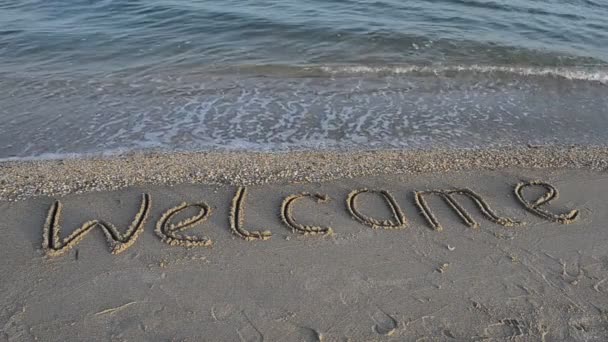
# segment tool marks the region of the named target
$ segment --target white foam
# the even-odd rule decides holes
[[[403,65],[379,66],[353,65],[344,65],[342,66],[322,66],[320,69],[324,72],[335,75],[340,74],[361,74],[372,73],[395,74],[425,73],[428,74],[441,74],[447,72],[466,72],[489,73],[499,72],[504,73],[508,73],[525,76],[549,76],[560,77],[573,80],[598,81],[604,84],[608,84],[608,69],[605,67],[587,67],[583,68],[579,67],[528,67],[506,66],[476,65],[429,66]]]

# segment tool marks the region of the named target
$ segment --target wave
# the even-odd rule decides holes
[[[102,78],[52,79],[41,77],[23,78],[0,77],[0,98],[5,110],[0,112],[0,159],[17,160],[24,157],[62,158],[61,153],[83,153],[164,150],[168,151],[226,149],[283,151],[292,149],[323,150],[327,149],[468,147],[515,144],[608,144],[606,132],[606,93],[607,69],[589,66],[585,68],[462,65],[452,66],[367,64],[333,65],[291,65],[238,66],[234,69],[182,68],[169,67],[158,72],[142,70],[140,74],[110,75]]]
[[[118,72],[106,73],[94,78],[55,75],[50,81],[46,74],[32,73],[17,76],[0,71],[0,87],[10,94],[14,92],[39,92],[52,84],[52,93],[70,93],[85,89],[92,91],[96,89],[115,90],[123,94],[136,92],[141,95],[146,89],[179,92],[207,82],[216,83],[221,79],[232,84],[229,86],[249,87],[254,86],[247,80],[258,80],[254,82],[264,82],[263,78],[268,78],[276,82],[284,81],[288,83],[294,80],[332,78],[358,78],[365,79],[389,77],[417,77],[419,81],[429,77],[466,78],[490,81],[502,79],[536,83],[543,80],[562,80],[589,82],[601,86],[608,85],[608,64],[592,64],[577,66],[527,66],[466,64],[454,65],[371,64],[249,64],[202,66],[195,65],[159,68],[126,68]]]
[[[407,75],[420,76],[454,76],[470,74],[496,74],[529,77],[550,77],[571,80],[597,82],[608,85],[608,64],[599,64],[561,67],[557,66],[520,66],[486,65],[475,64],[471,65],[420,65],[400,64],[378,65],[356,64],[295,65],[268,65],[239,65],[219,67],[203,70],[197,72],[227,75],[235,74],[242,75],[283,77],[332,77],[375,76]]]
[[[604,68],[598,69],[570,67],[527,67],[479,65],[432,66],[397,65],[385,66],[347,65],[349,66],[325,66],[319,67],[323,72],[334,75],[382,74],[434,74],[438,75],[452,72],[495,73],[502,73],[526,76],[547,76],[558,77],[573,80],[595,81],[608,84],[608,68]]]

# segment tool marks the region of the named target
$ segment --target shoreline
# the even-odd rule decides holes
[[[12,161],[0,163],[0,200],[16,201],[41,196],[58,196],[95,191],[109,191],[123,189],[131,186],[193,184],[248,186],[275,183],[313,183],[367,176],[415,174],[456,171],[511,169],[585,169],[593,171],[604,171],[608,169],[608,147],[573,147],[543,146],[484,149],[389,150],[355,151],[255,152],[188,152],[139,154],[135,153],[117,156],[76,159],[26,161]]]

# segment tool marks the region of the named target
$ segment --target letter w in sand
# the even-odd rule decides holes
[[[112,224],[108,222],[97,220],[86,221],[82,226],[65,238],[60,239],[61,228],[60,224],[61,218],[62,205],[60,201],[55,201],[49,210],[48,215],[43,230],[43,241],[42,245],[43,249],[48,256],[58,256],[64,254],[79,243],[93,228],[98,227],[102,230],[105,235],[112,254],[119,254],[128,248],[135,242],[139,235],[143,230],[147,217],[149,213],[151,200],[149,194],[142,194],[142,199],[140,208],[130,226],[123,234]]]
[[[491,221],[497,224],[505,226],[511,226],[523,224],[521,222],[508,218],[500,217],[495,213],[481,196],[469,189],[455,189],[451,190],[440,190],[418,191],[414,191],[415,202],[424,217],[431,227],[436,230],[441,231],[442,227],[425,200],[425,196],[432,195],[438,196],[444,200],[469,227],[478,228],[479,225],[454,197],[454,195],[462,195],[472,200],[484,216]]]

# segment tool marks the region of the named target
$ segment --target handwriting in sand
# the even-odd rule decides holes
[[[123,232],[110,222],[96,219],[85,222],[81,226],[66,237],[61,238],[62,205],[61,201],[55,201],[49,209],[43,229],[43,239],[42,246],[45,254],[52,257],[62,255],[74,247],[91,231],[96,227],[102,230],[105,235],[111,254],[119,254],[132,246],[144,229],[152,206],[151,195],[142,193],[140,208],[135,214],[131,225]],[[408,221],[396,199],[389,191],[380,189],[357,189],[347,194],[345,202],[347,211],[354,220],[373,229],[405,229],[408,225]],[[435,189],[413,192],[415,206],[431,228],[441,232],[442,226],[426,199],[430,196],[436,196],[444,201],[468,227],[477,228],[481,226],[460,203],[457,198],[462,197],[470,199],[485,218],[496,224],[508,227],[526,224],[511,218],[500,216],[481,195],[466,187],[455,189]],[[203,223],[213,214],[211,208],[205,201],[195,203],[183,203],[164,212],[156,224],[155,232],[162,241],[172,246],[193,247],[208,247],[214,244],[212,240],[204,236],[188,235],[184,232]],[[559,192],[554,186],[546,182],[536,180],[517,183],[514,188],[515,199],[529,212],[545,220],[562,224],[573,223],[579,216],[579,211],[574,209],[564,213],[555,213],[547,209],[547,205],[558,198]],[[303,200],[312,200],[320,204],[327,203],[330,199],[328,195],[304,192],[287,196],[280,207],[280,218],[283,224],[294,232],[306,235],[331,235],[335,233],[332,228],[298,222],[294,217],[294,203]],[[245,225],[244,211],[247,200],[247,187],[239,187],[232,200],[229,218],[229,227],[234,235],[247,241],[271,239],[272,233],[268,230],[256,228],[249,230]],[[364,193],[379,196],[393,215],[388,219],[379,219],[363,213],[359,207],[360,195]],[[542,189],[544,193],[536,199],[525,198],[524,189],[534,187]],[[191,208],[198,209],[198,214],[174,223],[176,215]]]

